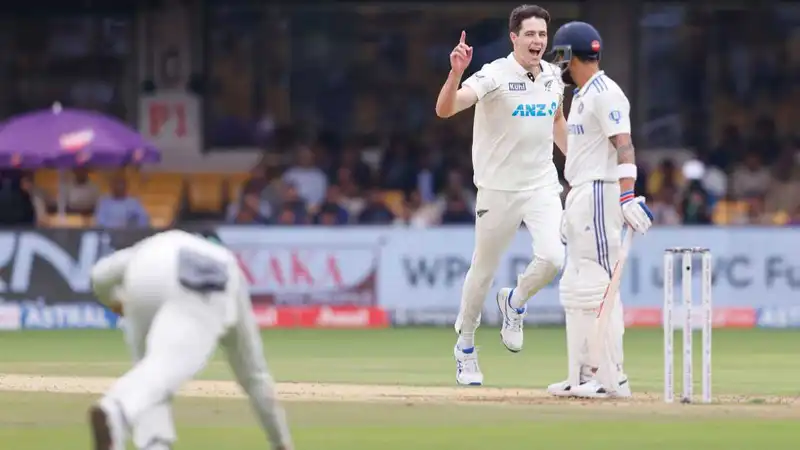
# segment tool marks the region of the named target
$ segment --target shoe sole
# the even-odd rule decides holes
[[[89,411],[89,418],[95,445],[94,450],[112,450],[112,442],[111,431],[108,425],[108,418],[105,412],[98,406],[93,406]]]
[[[506,315],[504,309],[506,301],[501,302],[501,295],[499,291],[496,295],[496,302],[498,309],[504,319]],[[500,334],[501,338],[501,341],[508,351],[515,353],[519,353],[522,349],[522,347],[518,348],[512,348],[504,339],[502,333],[502,323],[501,326],[501,330]]]
[[[547,392],[551,395],[558,397],[569,397],[573,396],[571,392],[568,390],[548,390]]]
[[[633,397],[630,393],[622,394],[617,392],[609,393],[589,393],[578,395],[572,394],[571,396],[577,398],[603,399],[625,399]]]
[[[581,394],[579,395],[574,393],[569,396],[576,398],[589,399],[605,399],[612,398],[608,395],[610,394],[601,393]]]

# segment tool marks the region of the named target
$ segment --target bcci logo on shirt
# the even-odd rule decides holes
[[[550,117],[554,115],[558,107],[557,102],[553,102],[549,105],[543,103],[537,104],[521,104],[517,106],[512,114],[512,117]]]

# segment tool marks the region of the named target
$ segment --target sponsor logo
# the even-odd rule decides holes
[[[544,103],[532,104],[519,104],[512,113],[512,117],[552,117],[555,113],[558,107],[558,103],[553,102],[548,105]]]
[[[526,84],[523,82],[510,82],[509,81],[508,86],[509,91],[526,91]]]
[[[585,130],[583,125],[581,124],[568,124],[568,134],[573,135],[581,135],[585,134]]]
[[[90,270],[99,258],[113,251],[115,243],[125,245],[135,242],[153,232],[145,230],[137,231],[108,231],[43,230],[39,231],[0,232],[0,296],[6,301],[23,302],[34,298],[46,303],[65,302],[82,302],[91,296]]]
[[[757,326],[768,328],[795,328],[800,327],[800,306],[789,306],[787,307],[775,307],[759,308],[757,314]]]
[[[87,129],[61,135],[59,138],[59,144],[63,150],[75,152],[91,144],[95,138],[95,132],[91,129]]]
[[[90,303],[76,303],[51,306],[45,305],[20,305],[21,311],[21,329],[53,329],[76,328],[89,328],[108,329],[117,327],[118,317],[109,310],[96,304]]]
[[[349,306],[311,306],[307,307],[291,306],[265,306],[255,305],[254,312],[257,322],[261,328],[346,328],[350,329],[367,328],[384,328],[389,326],[388,314],[381,308]]]
[[[248,239],[249,233],[228,233],[221,238],[236,255],[246,279],[249,283],[254,303],[284,305],[352,305],[369,306],[377,303],[376,290],[380,247],[366,243],[352,244],[342,244],[333,239],[313,245],[303,241],[302,232],[291,239],[279,242],[258,243]]]

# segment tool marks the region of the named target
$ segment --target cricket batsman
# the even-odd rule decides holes
[[[455,328],[459,336],[454,349],[457,384],[482,385],[483,376],[478,364],[474,335],[479,324],[483,305],[502,256],[523,222],[531,235],[533,242],[533,259],[518,279],[515,288],[501,288],[495,297],[503,317],[501,340],[508,350],[519,353],[523,345],[523,325],[527,300],[552,281],[562,268],[564,257],[559,228],[563,209],[560,197],[562,190],[553,161],[553,142],[565,153],[567,149],[566,122],[562,114],[563,86],[560,68],[542,60],[548,41],[549,12],[538,6],[522,5],[510,12],[509,28],[513,52],[486,65],[462,83],[461,79],[472,58],[473,49],[467,44],[465,32],[450,55],[451,70],[437,100],[436,113],[440,118],[447,118],[475,105],[472,148],[473,180],[478,190],[476,203],[475,245],[470,267],[464,280],[460,309]]]
[[[260,335],[253,314],[247,284],[233,254],[221,245],[212,232],[201,236],[178,230],[170,230],[146,238],[132,247],[120,250],[98,261],[91,273],[93,289],[100,302],[125,315],[125,335],[135,363],[134,367],[119,379],[88,413],[96,450],[124,450],[129,435],[138,450],[169,450],[177,439],[171,409],[172,397],[182,385],[204,368],[220,342],[226,351],[229,362],[238,382],[249,397],[261,425],[267,433],[274,450],[292,450],[292,442],[284,411],[276,398],[275,386],[265,363]]]
[[[566,199],[562,233],[567,247],[567,261],[560,284],[560,300],[565,309],[568,359],[568,380],[548,386],[548,390],[552,395],[597,398],[610,397],[630,397],[631,389],[623,369],[623,344],[624,325],[622,305],[618,300],[610,318],[607,361],[589,361],[587,343],[597,321],[597,311],[602,301],[620,251],[623,223],[627,223],[632,230],[644,234],[651,226],[653,217],[642,196],[635,196],[634,185],[637,175],[634,147],[631,140],[630,103],[620,87],[599,68],[602,45],[601,36],[592,25],[582,22],[571,22],[562,26],[553,36],[553,50],[556,62],[564,68],[563,78],[566,83],[577,85],[571,105],[568,120],[568,134],[565,176],[571,188]],[[604,386],[593,376],[603,363],[603,370],[616,374],[617,386]]]

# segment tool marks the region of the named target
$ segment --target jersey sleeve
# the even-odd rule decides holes
[[[490,64],[485,64],[479,71],[475,73],[466,80],[462,82],[462,86],[468,86],[477,94],[478,100],[480,100],[490,93],[497,89],[499,85],[495,71]]]
[[[610,137],[621,134],[631,134],[630,115],[630,105],[628,100],[624,93],[608,90],[599,94],[595,100],[593,106],[601,127],[606,137]]]

